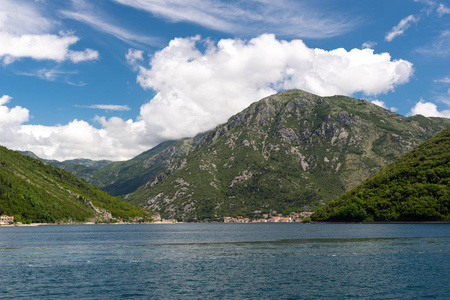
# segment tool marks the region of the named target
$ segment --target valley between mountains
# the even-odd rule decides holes
[[[79,160],[61,162],[51,161],[46,162],[69,171],[93,185],[128,202],[156,212],[164,219],[175,219],[185,221],[219,219],[224,216],[248,216],[275,211],[287,214],[293,211],[300,212],[308,208],[314,210],[324,206],[337,197],[349,191],[403,155],[450,126],[450,120],[443,118],[426,118],[422,116],[405,117],[365,101],[342,96],[322,97],[299,90],[289,90],[263,99],[253,104],[214,129],[196,136],[175,141],[167,141],[128,161],[118,162]]]

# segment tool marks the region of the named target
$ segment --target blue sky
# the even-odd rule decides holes
[[[30,150],[42,157],[62,160],[76,158],[123,160],[131,158],[165,140],[190,136],[212,128],[259,99],[285,89],[298,88],[324,96],[342,94],[369,101],[406,116],[417,114],[450,118],[450,2],[438,0],[398,0],[362,1],[358,0],[276,1],[255,0],[247,1],[192,0],[98,0],[94,1],[0,0],[0,144],[15,150]]]

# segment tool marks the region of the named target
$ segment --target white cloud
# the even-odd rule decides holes
[[[437,12],[440,17],[441,17],[446,14],[449,14],[450,12],[450,8],[449,8],[445,6],[441,3],[437,9]]]
[[[138,66],[138,62],[143,61],[143,51],[135,49],[132,49],[130,48],[125,56],[128,63],[129,64],[135,69],[137,69],[139,65]]]
[[[94,105],[84,106],[80,106],[78,107],[83,107],[95,109],[99,109],[111,111],[129,111],[130,109],[128,105],[110,105],[100,104],[96,104]]]
[[[388,109],[394,112],[397,111],[397,108],[393,107],[388,108],[385,103],[386,102],[376,99],[369,102],[371,102],[371,103],[386,109]]]
[[[370,101],[371,103],[381,107],[383,108],[387,108],[384,102],[380,100],[376,100],[378,99]]]
[[[385,40],[389,42],[393,40],[396,36],[403,35],[405,31],[409,28],[412,23],[415,23],[419,21],[419,18],[418,18],[413,15],[409,15],[409,16],[401,20],[398,25],[394,26],[391,31],[386,34],[385,39]]]
[[[372,49],[354,49],[350,51],[339,49],[328,51],[308,48],[301,40],[283,41],[277,40],[273,35],[265,34],[246,42],[240,40],[228,39],[219,41],[217,45],[209,43],[206,50],[202,53],[196,46],[201,42],[198,37],[172,40],[168,46],[153,56],[150,69],[140,68],[138,80],[142,87],[155,90],[157,94],[151,101],[141,107],[141,116],[153,133],[164,139],[178,138],[193,135],[200,131],[209,129],[245,108],[254,101],[283,89],[300,88],[323,96],[338,94],[350,95],[356,92],[362,92],[368,95],[390,92],[397,85],[408,81],[413,72],[412,64],[403,60],[391,60],[389,53],[374,54]]]
[[[50,31],[54,27],[54,22],[42,16],[42,14],[39,10],[38,7],[29,2],[25,2],[20,0],[0,0],[0,31],[7,32],[13,35],[32,34],[39,34]]]
[[[9,64],[20,58],[31,58],[37,60],[52,60],[60,62],[66,60],[70,60],[76,63],[87,60],[97,59],[98,53],[90,48],[83,51],[73,51],[68,48],[78,42],[79,38],[70,34],[61,33],[57,34],[51,33],[56,23],[42,16],[41,12],[31,2],[1,0],[0,13],[0,60],[5,64]]]
[[[70,50],[67,55],[70,60],[75,63],[81,62],[83,61],[94,60],[98,59],[99,55],[97,51],[91,49],[87,49],[83,51],[74,51]]]
[[[106,128],[98,129],[83,121],[75,120],[66,125],[59,126],[22,125],[15,133],[14,145],[17,150],[30,150],[39,156],[45,158],[53,158],[61,160],[75,158],[83,157],[95,159],[127,159],[135,155],[140,152],[147,150],[148,146],[139,145],[139,141],[134,140],[138,133],[137,123],[120,121],[119,125],[114,128],[108,123],[115,123],[111,121],[105,123]]]
[[[77,11],[59,11],[63,17],[73,19],[87,24],[95,29],[112,35],[121,40],[132,44],[136,42],[151,45],[157,46],[160,44],[160,40],[158,38],[150,37],[139,35],[113,24],[107,18],[103,16],[98,14],[98,9],[94,9],[94,7],[88,4],[84,1],[74,1]]]
[[[409,115],[422,115],[426,117],[441,117],[450,118],[450,110],[447,110],[439,111],[438,112],[437,105],[431,102],[427,102],[422,99],[410,110]]]
[[[441,83],[450,83],[450,77],[446,77],[436,80],[434,80],[434,82]]]
[[[377,44],[377,42],[371,41],[366,41],[368,42],[364,42],[362,45],[362,48],[366,48],[373,49]]]
[[[10,102],[11,99],[12,101],[12,97],[7,95],[2,95],[4,96],[0,97],[0,106],[1,106]]]
[[[450,30],[446,30],[446,31],[441,32],[441,34],[435,39],[431,45],[422,47],[417,49],[417,52],[428,55],[435,56],[440,56],[444,57],[450,55]]]
[[[200,0],[191,1],[177,0],[148,0],[144,1],[124,0],[114,0],[115,2],[149,12],[154,15],[162,17],[174,22],[191,22],[212,29],[224,32],[254,36],[262,33],[269,32],[280,35],[313,38],[322,38],[340,35],[353,29],[360,20],[349,17],[342,11],[338,13],[331,8],[327,10],[328,5],[315,5],[310,1],[303,0],[299,1],[284,0],[272,1],[234,1]]]
[[[0,136],[2,140],[14,138],[14,130],[20,127],[21,124],[29,120],[29,112],[27,109],[17,106],[12,108],[8,108],[5,104],[9,103],[13,98],[7,95],[3,95],[0,99]]]

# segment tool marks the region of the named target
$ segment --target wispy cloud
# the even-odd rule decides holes
[[[70,85],[77,86],[84,86],[87,84],[83,82],[74,82],[69,78],[73,75],[78,74],[78,71],[74,70],[69,71],[67,70],[62,70],[59,66],[54,68],[42,68],[37,70],[21,71],[14,71],[15,75],[26,76],[30,76],[39,78],[48,81],[63,81]]]
[[[441,3],[437,9],[437,12],[440,17],[441,17],[446,14],[449,14],[450,12],[450,8],[447,7]]]
[[[428,55],[436,56],[445,57],[450,55],[450,30],[446,30],[441,33],[431,44],[432,45],[425,46],[417,49],[417,52]]]
[[[137,70],[139,66],[138,62],[141,61],[143,61],[143,51],[135,49],[132,49],[130,48],[125,56],[128,63],[130,65],[134,68],[133,69]]]
[[[403,35],[406,30],[411,26],[411,24],[415,23],[419,21],[419,18],[414,16],[415,15],[409,15],[409,16],[401,20],[398,25],[394,26],[391,30],[391,31],[386,34],[385,39],[386,41],[390,42],[395,38],[400,35]]]
[[[102,14],[101,11],[89,3],[87,3],[83,0],[73,0],[73,10],[61,10],[60,13],[63,17],[76,20],[86,24],[97,30],[107,33],[127,43],[134,44],[137,42],[143,44],[157,46],[161,44],[160,38],[146,36],[137,34],[123,28],[117,25],[107,17]]]
[[[95,104],[93,105],[84,106],[82,105],[77,105],[76,107],[86,108],[95,109],[100,109],[110,111],[127,111],[131,110],[129,106],[127,105],[117,105],[99,104]]]
[[[181,0],[149,0],[145,1],[123,0],[114,0],[115,2],[149,12],[156,16],[162,17],[174,22],[188,22],[219,31],[252,36],[267,32],[275,33],[280,36],[288,36],[310,38],[323,38],[340,35],[353,29],[360,21],[354,18],[346,18],[344,11],[337,17],[332,17],[337,14],[328,14],[326,9],[315,7],[308,1],[292,1],[288,0],[270,1],[259,0],[241,1],[224,1],[202,0],[187,1]]]
[[[368,42],[364,42],[362,45],[362,49],[363,48],[373,49],[377,44],[377,42],[373,41],[366,41]]]
[[[433,81],[436,83],[443,83],[450,84],[450,77],[446,77],[439,79]]]

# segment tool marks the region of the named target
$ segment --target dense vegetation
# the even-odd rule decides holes
[[[408,153],[354,189],[344,194],[326,206],[318,210],[311,218],[315,221],[336,221],[353,222],[376,221],[450,221],[450,129],[446,129],[439,134]]]
[[[297,90],[291,90],[268,97],[252,105],[223,124],[203,135],[196,148],[184,158],[168,165],[165,170],[126,198],[133,203],[148,207],[159,212],[163,218],[175,218],[184,220],[214,218],[224,216],[249,215],[256,211],[268,212],[275,211],[284,213],[312,208],[321,207],[339,195],[351,189],[402,155],[450,125],[450,120],[446,119],[418,117],[407,118],[367,102],[342,96],[321,97]]]
[[[14,215],[15,221],[26,223],[35,222],[40,223],[45,222],[49,223],[58,222],[72,222],[99,221],[130,220],[138,218],[149,219],[149,214],[141,209],[109,195],[88,184],[70,173],[47,164],[41,161],[4,148],[0,146],[0,214]]]

